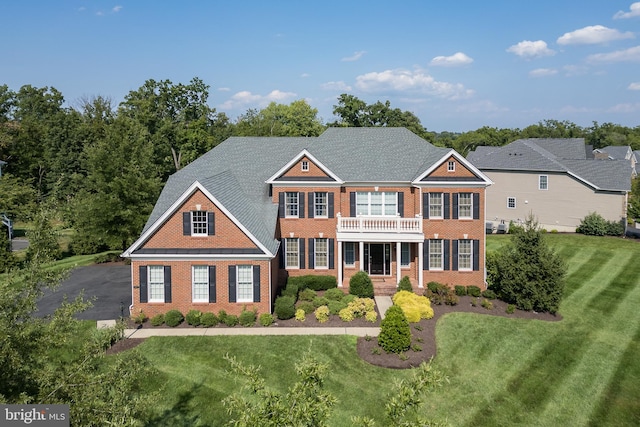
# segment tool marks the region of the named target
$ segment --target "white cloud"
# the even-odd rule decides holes
[[[229,92],[231,89],[227,87],[221,87],[217,89],[218,91],[225,92]]]
[[[640,45],[635,47],[629,48],[624,50],[620,50],[608,53],[593,54],[587,57],[587,61],[592,63],[595,62],[640,62]]]
[[[634,103],[636,104],[628,103],[621,103],[623,104],[618,104],[611,107],[607,109],[608,112],[615,113],[635,113],[640,111],[640,103]]]
[[[394,70],[386,70],[382,72],[371,72],[356,77],[356,87],[363,92],[375,93],[404,92],[408,92],[424,94],[435,96],[447,99],[457,99],[468,98],[475,94],[473,90],[467,89],[461,84],[456,84],[436,81],[433,77],[425,73],[421,70],[412,71],[400,69]]]
[[[630,83],[627,89],[630,90],[636,90],[640,91],[640,82],[633,82],[631,83]]]
[[[634,38],[634,34],[631,32],[622,33],[616,29],[612,29],[601,25],[596,25],[594,26],[588,26],[565,34],[557,39],[557,43],[561,45],[582,44],[595,44],[606,43],[617,40]]]
[[[283,103],[296,97],[297,94],[290,92],[283,92],[279,90],[275,90],[264,96],[262,95],[254,94],[249,91],[242,91],[235,94],[221,105],[220,108],[225,109],[237,109],[256,106],[261,107],[265,107],[271,102]]]
[[[526,40],[514,45],[510,46],[506,51],[517,55],[526,59],[530,59],[538,57],[549,56],[555,55],[555,51],[547,47],[547,43],[541,40],[535,41],[530,41]]]
[[[307,78],[311,76],[309,73],[303,73],[302,75],[301,73],[301,78]]]
[[[351,91],[352,87],[348,85],[343,81],[332,81],[330,82],[324,83],[320,86],[323,90],[340,91]]]
[[[351,56],[342,58],[341,61],[346,62],[350,62],[359,60],[366,52],[367,51],[357,51]]]
[[[472,63],[473,59],[461,52],[458,52],[453,55],[449,56],[436,56],[431,60],[430,65],[435,66],[455,67],[467,65]]]
[[[529,76],[534,77],[544,77],[553,75],[557,74],[558,71],[556,69],[540,68],[538,69],[534,69],[529,72]]]
[[[636,2],[630,5],[630,11],[628,12],[619,11],[612,17],[615,19],[625,19],[629,18],[638,17],[640,16],[640,2]]]
[[[116,6],[111,10],[115,13],[118,13],[121,9],[122,11],[123,6],[118,5]]]

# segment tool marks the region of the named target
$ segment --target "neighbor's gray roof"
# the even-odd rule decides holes
[[[187,166],[170,176],[142,232],[148,230],[195,181],[199,181],[251,233],[274,254],[279,245],[275,238],[275,230],[277,218],[277,205],[272,203],[266,181],[305,149],[327,168],[345,182],[411,182],[447,153],[448,149],[435,147],[405,128],[330,128],[318,137],[231,137]]]
[[[502,147],[480,147],[468,154],[467,159],[480,170],[499,170],[568,173],[599,190],[618,191],[630,191],[629,160],[599,161],[587,158],[584,140],[579,138],[569,139],[538,139],[532,138],[517,140]]]
[[[629,153],[631,147],[627,146],[608,146],[603,148],[599,149],[600,152],[604,152],[608,154],[612,159],[619,160],[624,160]]]

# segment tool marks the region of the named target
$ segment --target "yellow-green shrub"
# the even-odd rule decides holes
[[[304,322],[306,318],[306,314],[304,310],[302,309],[297,309],[295,313],[295,319],[299,321]]]
[[[428,298],[424,296],[420,296],[412,292],[406,291],[398,291],[393,297],[394,304],[400,307],[409,322],[414,323],[420,321],[420,319],[431,319],[434,315],[434,313]]]
[[[319,323],[324,323],[324,322],[328,321],[330,312],[328,306],[324,305],[319,307],[315,310],[315,316]]]
[[[340,319],[346,322],[354,321],[355,317],[354,312],[349,308],[348,307],[341,310],[340,309],[339,315]]]
[[[366,320],[373,323],[376,322],[378,315],[377,317],[377,312],[374,310],[370,311],[368,311],[365,315],[365,320]]]

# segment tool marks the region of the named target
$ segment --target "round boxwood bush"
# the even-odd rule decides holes
[[[227,316],[226,314],[225,320],[224,322],[226,326],[233,327],[239,324],[239,317],[236,315],[232,315],[228,314]]]
[[[163,314],[158,314],[154,316],[153,316],[150,321],[153,326],[161,326],[165,322]]]
[[[311,289],[307,288],[299,292],[298,299],[302,301],[313,301],[313,299],[317,297],[317,292]]]
[[[239,322],[241,326],[247,327],[254,326],[256,322],[257,314],[255,311],[251,310],[243,310],[240,315],[239,318]]]
[[[186,320],[188,324],[194,326],[198,326],[202,323],[201,322],[202,311],[193,309],[188,312],[186,316]]]
[[[455,285],[454,289],[457,296],[466,296],[467,294],[467,287],[462,285]]]
[[[296,309],[302,309],[305,313],[306,314],[312,313],[315,309],[316,308],[312,302],[308,301],[301,301],[296,304]]]
[[[341,301],[329,301],[328,306],[330,314],[334,315],[338,315],[341,310],[348,307],[346,306],[349,306]]]
[[[350,285],[349,293],[358,297],[365,298],[374,298],[374,293],[373,284],[368,274],[363,271],[359,271],[350,278],[349,287]]]
[[[291,296],[281,296],[276,298],[274,306],[274,312],[278,319],[284,320],[293,318],[295,314],[295,297]]]
[[[407,276],[403,276],[399,283],[397,290],[400,291],[405,290],[403,291],[408,291],[413,292],[413,290],[411,282],[409,277]]]
[[[312,302],[315,308],[328,305],[328,304],[330,300],[327,298],[323,296],[324,297],[316,297]]]
[[[179,311],[174,309],[169,311],[164,315],[164,319],[166,324],[171,327],[175,327],[179,325],[184,321],[184,317],[182,313]]]
[[[401,353],[409,349],[411,342],[411,333],[409,324],[401,308],[394,305],[387,310],[384,318],[381,323],[381,330],[378,339],[379,345],[388,353]]]
[[[200,319],[201,323],[202,326],[207,327],[211,327],[216,326],[219,322],[218,318],[214,313],[210,312],[205,312],[207,313],[203,313]]]
[[[344,292],[340,289],[336,288],[331,288],[333,289],[329,289],[325,292],[323,296],[329,300],[332,301],[341,301],[344,296],[345,296]]]

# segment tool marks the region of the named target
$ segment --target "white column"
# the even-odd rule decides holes
[[[419,289],[424,287],[423,272],[424,258],[423,260],[424,241],[423,243],[422,241],[418,243],[418,251],[419,259],[418,263],[419,263],[417,270],[418,270],[418,285]]]
[[[401,279],[401,242],[396,242],[396,272],[397,278],[396,282],[398,285]]]
[[[360,270],[363,271],[364,271],[364,243],[365,242],[361,241],[359,243],[359,254]]]
[[[343,242],[339,241],[337,242],[338,260],[337,264],[338,274],[338,287],[342,287],[343,285],[343,267],[342,254]]]

